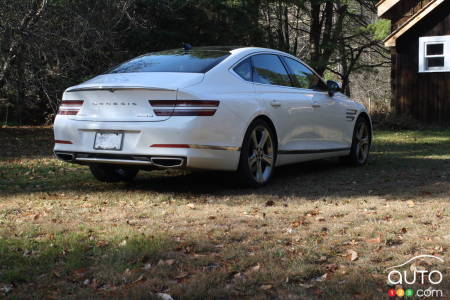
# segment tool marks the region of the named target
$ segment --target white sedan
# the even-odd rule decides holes
[[[276,166],[331,157],[340,157],[345,161],[354,165],[363,165],[367,162],[372,138],[372,126],[368,112],[362,104],[352,101],[339,91],[339,85],[332,81],[325,82],[316,72],[299,59],[287,53],[263,48],[242,48],[206,47],[166,51],[147,54],[128,61],[84,83],[68,88],[64,93],[54,125],[55,144],[54,151],[56,156],[64,161],[88,165],[96,178],[102,181],[111,182],[132,180],[139,170],[151,170],[157,168],[181,168],[237,171],[245,184],[252,186],[260,186],[266,184],[272,176]]]

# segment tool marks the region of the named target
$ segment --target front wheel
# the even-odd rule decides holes
[[[261,119],[258,119],[251,124],[245,135],[242,147],[238,171],[243,182],[247,185],[253,187],[258,187],[267,184],[272,176],[276,161],[277,155],[276,150],[275,135],[272,129],[267,122]]]
[[[344,162],[354,166],[361,166],[367,163],[369,155],[371,144],[372,137],[370,128],[370,124],[368,120],[363,117],[359,117],[355,124],[352,143],[350,154],[348,156],[341,158]]]
[[[90,165],[90,170],[93,176],[98,180],[104,182],[111,182],[130,181],[134,179],[137,174],[139,170],[138,168],[130,166],[105,165],[102,164]]]

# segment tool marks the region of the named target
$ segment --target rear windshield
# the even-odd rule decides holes
[[[148,72],[171,72],[194,73],[204,73],[208,71],[218,64],[231,54],[225,51],[211,50],[205,51],[207,50],[194,50],[186,52],[182,50],[172,50],[168,51],[157,52],[148,54],[135,58],[116,67],[105,73],[125,73]]]

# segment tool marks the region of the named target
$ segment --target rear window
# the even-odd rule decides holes
[[[162,72],[198,73],[204,73],[208,71],[218,64],[230,55],[230,53],[225,51],[211,50],[196,51],[194,50],[186,52],[182,50],[172,50],[170,51],[165,51],[152,53],[135,58],[116,67],[108,71],[107,74],[116,73]]]

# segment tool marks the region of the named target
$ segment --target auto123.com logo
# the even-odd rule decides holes
[[[426,298],[431,297],[435,298],[440,297],[445,297],[444,292],[440,287],[440,284],[444,281],[444,276],[441,271],[431,266],[437,264],[443,264],[444,260],[439,257],[431,255],[421,255],[414,257],[402,264],[388,268],[386,271],[388,272],[387,278],[389,285],[396,287],[389,289],[388,294],[391,297],[406,297],[406,298],[415,296],[421,298]],[[434,264],[427,262],[429,260],[433,260]],[[413,288],[418,286],[421,288]]]

